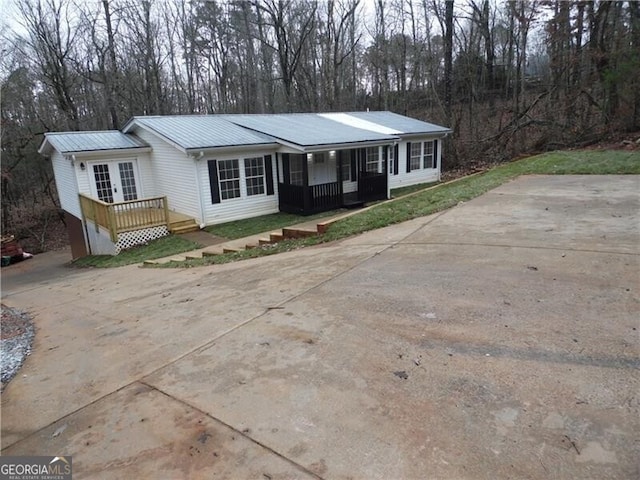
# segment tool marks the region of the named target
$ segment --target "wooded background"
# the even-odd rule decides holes
[[[444,150],[443,170],[507,160],[523,153],[588,144],[616,132],[634,131],[640,129],[640,1],[582,1],[396,0],[262,0],[246,1],[108,0],[85,2],[73,0],[14,0],[11,19],[2,26],[1,62],[2,232],[16,234],[36,252],[64,242],[51,165],[36,153],[44,131],[119,129],[132,115],[380,110],[389,110],[453,128]]]

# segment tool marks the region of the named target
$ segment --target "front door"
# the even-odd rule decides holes
[[[96,196],[102,201],[109,203],[116,203],[126,201],[135,200],[138,198],[137,177],[135,161],[121,161],[117,162],[101,163],[92,165],[93,181]]]
[[[318,185],[337,181],[336,173],[335,159],[331,160],[326,152],[313,153],[313,161],[309,168],[309,185]]]

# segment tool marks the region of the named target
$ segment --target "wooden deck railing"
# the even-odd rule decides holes
[[[156,197],[116,203],[107,203],[83,194],[79,194],[82,212],[85,219],[93,221],[98,232],[98,225],[108,230],[112,241],[117,242],[118,233],[165,225],[169,225],[169,214],[167,197]]]

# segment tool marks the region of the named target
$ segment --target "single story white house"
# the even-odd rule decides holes
[[[117,254],[120,250],[167,234],[282,211],[304,215],[389,198],[392,188],[440,180],[442,139],[452,131],[443,127],[386,111],[376,112],[147,116],[132,117],[122,130],[90,132],[47,132],[38,152],[51,159],[61,206],[65,213],[74,258],[90,254]]]

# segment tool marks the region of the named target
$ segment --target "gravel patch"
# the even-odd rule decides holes
[[[1,304],[0,345],[0,374],[1,386],[0,391],[3,391],[5,387],[16,374],[22,365],[26,357],[30,355],[35,332],[34,326],[31,317],[26,313]]]

